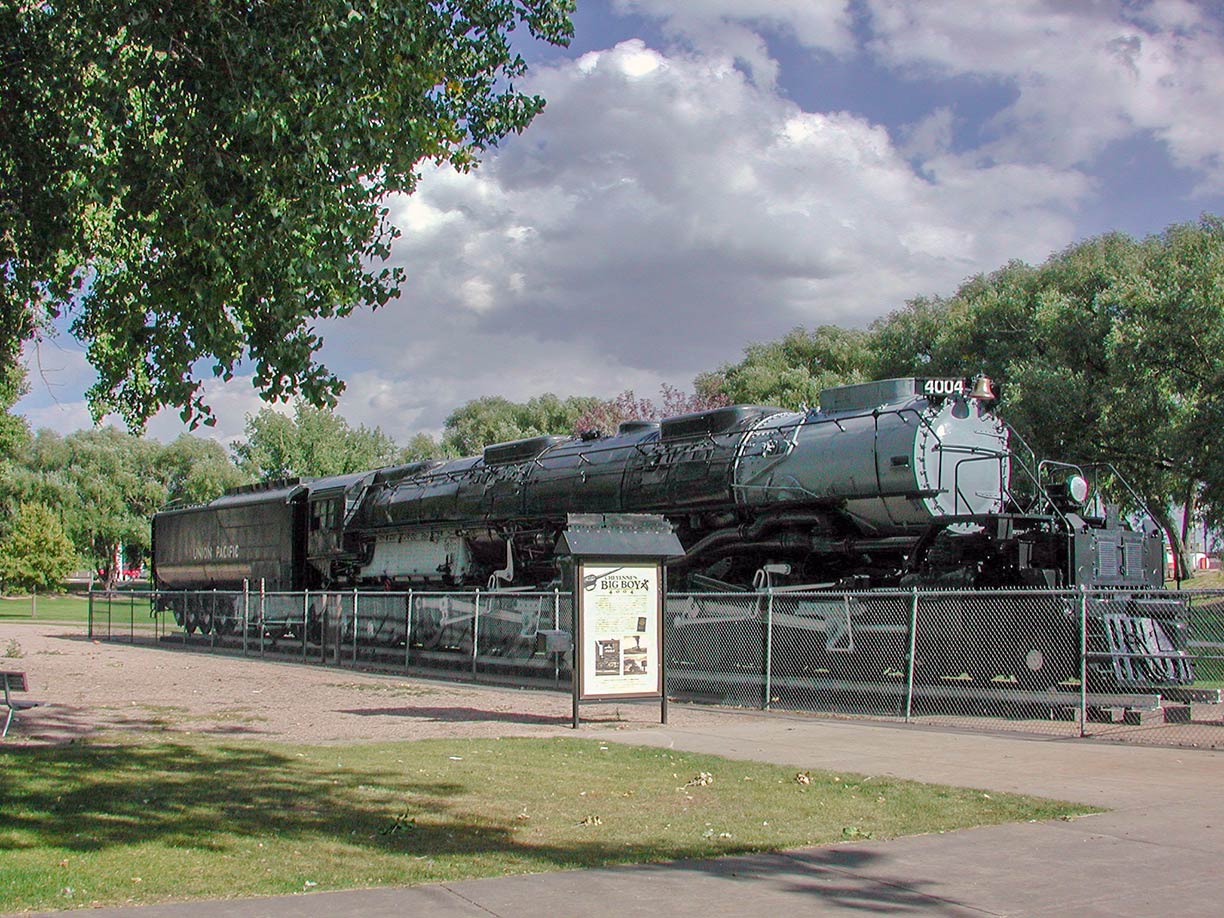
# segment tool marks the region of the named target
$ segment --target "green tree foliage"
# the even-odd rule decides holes
[[[14,475],[4,485],[11,501],[43,504],[56,510],[78,554],[105,570],[109,586],[117,575],[114,563],[124,545],[147,551],[150,543],[149,519],[154,511],[165,503],[167,491],[155,468],[162,447],[158,443],[108,428],[97,430],[79,431],[64,437],[43,429],[37,433],[21,457]]]
[[[443,444],[428,433],[421,432],[415,435],[401,451],[399,458],[399,462],[408,463],[423,460],[445,458],[448,454]]]
[[[138,428],[162,405],[180,406],[185,421],[212,420],[196,368],[229,379],[241,359],[253,363],[256,384],[268,400],[300,395],[314,405],[332,405],[343,384],[314,358],[321,344],[314,321],[385,303],[400,289],[401,271],[383,266],[397,233],[384,202],[389,194],[413,191],[422,160],[470,168],[482,150],[526,126],[544,103],[513,88],[526,66],[510,46],[510,32],[522,25],[536,38],[564,44],[571,33],[569,0],[314,0],[308,3],[208,0],[27,3],[4,0],[0,13],[0,366],[12,364],[20,346],[65,316],[100,377],[88,394],[95,417],[113,411]]]
[[[379,428],[351,427],[345,419],[328,409],[320,409],[298,402],[292,417],[266,407],[246,420],[246,441],[232,446],[240,470],[252,479],[265,480],[283,477],[315,477],[345,474],[394,464],[399,459],[399,447]]]
[[[149,520],[153,512],[171,501],[192,504],[211,500],[227,489],[251,480],[231,462],[222,446],[211,440],[184,435],[168,445],[111,429],[82,431],[63,437],[49,430],[39,430],[13,457],[0,484],[0,518],[8,522],[0,531],[12,531],[22,506],[52,507],[58,522],[72,542],[76,556],[113,577],[115,560],[120,547],[147,551],[150,541]]]
[[[825,325],[810,331],[798,327],[779,340],[748,345],[743,361],[722,368],[722,391],[730,402],[780,406],[793,409],[818,404],[820,390],[834,386],[869,379],[871,353],[868,348],[869,336],[866,332]]]
[[[12,413],[11,408],[25,392],[26,386],[24,372],[18,364],[0,365],[0,473],[4,472],[7,464],[24,444],[28,442],[30,435],[29,429],[25,419]]]
[[[919,296],[909,301],[904,308],[872,324],[869,341],[869,374],[873,379],[912,376],[962,376],[983,373],[993,378],[1001,378],[1014,361],[1028,354],[1036,347],[1033,324],[1039,281],[1039,270],[1021,262],[1012,262],[995,272],[971,277],[949,298]]]
[[[1118,393],[1107,421],[1120,434],[1118,439],[1151,456],[1145,465],[1148,490],[1163,492],[1185,507],[1183,532],[1197,513],[1214,525],[1224,524],[1224,377],[1224,220],[1206,215],[1196,224],[1178,224],[1145,243],[1143,268],[1116,283],[1117,316],[1110,330],[1110,355],[1126,391]]]
[[[15,592],[44,591],[58,589],[77,564],[77,555],[57,514],[41,503],[22,503],[8,536],[0,542],[0,582],[6,591]]]
[[[487,445],[546,434],[568,434],[573,432],[580,417],[598,404],[598,399],[579,397],[561,398],[548,393],[523,403],[516,403],[497,396],[475,399],[456,410],[446,419],[442,447],[446,453],[453,455],[471,455],[479,452]]]
[[[1111,463],[1135,489],[1159,521],[1184,566],[1185,525],[1175,525],[1173,508],[1183,506],[1187,523],[1199,507],[1211,521],[1224,521],[1224,468],[1219,433],[1224,416],[1224,230],[1219,218],[1205,217],[1197,223],[1174,225],[1161,235],[1142,240],[1112,233],[1071,246],[1036,267],[1014,262],[993,273],[969,278],[950,299],[919,299],[873,326],[871,343],[878,375],[962,375],[981,371],[1002,383],[1002,413],[1040,456],[1084,464]],[[1126,504],[1129,493],[1115,488],[1110,496]]]
[[[161,449],[154,463],[156,476],[166,486],[166,501],[188,505],[203,503],[219,496],[227,490],[250,482],[250,477],[234,465],[223,446],[214,440],[183,434]]]

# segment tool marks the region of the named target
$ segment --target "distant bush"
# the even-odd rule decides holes
[[[7,537],[0,544],[0,582],[6,591],[20,593],[58,589],[78,563],[76,553],[58,516],[42,503],[22,503]]]

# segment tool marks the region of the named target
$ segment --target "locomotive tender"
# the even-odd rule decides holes
[[[612,435],[542,436],[488,446],[481,455],[445,461],[425,461],[337,477],[284,481],[239,489],[202,506],[165,509],[153,518],[153,570],[158,590],[322,590],[486,589],[501,592],[550,587],[561,582],[555,546],[570,513],[654,513],[670,520],[687,554],[669,567],[671,589],[718,591],[758,588],[1005,587],[1154,589],[1162,586],[1163,540],[1155,529],[1134,532],[1113,516],[1086,516],[1087,483],[1070,466],[1022,464],[1010,447],[1012,434],[994,412],[995,397],[989,380],[902,378],[838,387],[822,392],[819,407],[802,411],[739,405],[661,420],[625,422]],[[1164,621],[1154,644],[1173,647],[1177,622]],[[188,606],[169,603],[181,623],[193,631]]]

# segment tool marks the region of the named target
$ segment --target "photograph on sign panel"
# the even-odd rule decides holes
[[[620,641],[616,639],[596,639],[595,644],[595,673],[596,677],[620,675],[621,671],[620,660]]]

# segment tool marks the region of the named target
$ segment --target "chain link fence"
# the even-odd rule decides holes
[[[665,634],[667,692],[677,699],[765,709],[803,710],[912,723],[1224,749],[1224,590],[1123,593],[1112,591],[881,591],[834,593],[773,590],[762,592],[672,594],[667,597]],[[229,592],[137,594],[91,593],[89,636],[125,640],[154,640],[199,649],[347,667],[553,687],[570,685],[570,656],[547,651],[546,632],[573,632],[572,597],[565,592]]]

